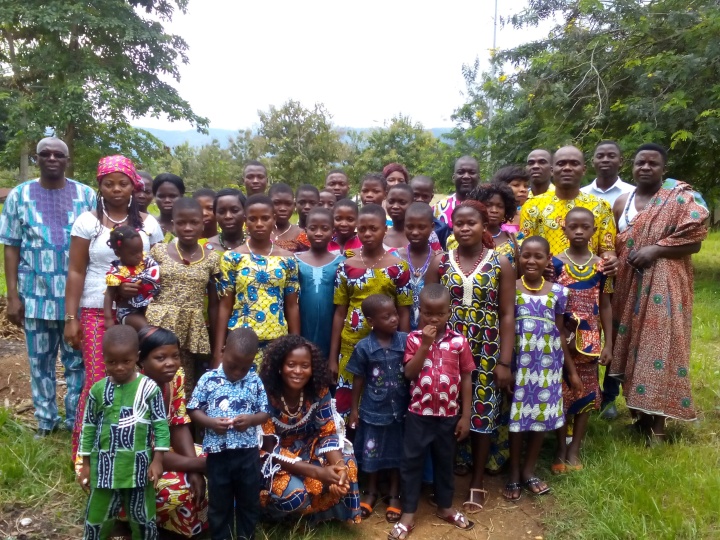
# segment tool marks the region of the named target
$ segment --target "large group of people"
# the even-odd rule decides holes
[[[332,519],[358,524],[385,499],[390,540],[406,539],[415,527],[422,483],[431,484],[436,517],[466,532],[486,503],[485,472],[508,474],[502,497],[515,502],[526,492],[539,497],[552,489],[535,470],[548,431],[558,439],[551,471],[558,475],[583,468],[581,450],[591,412],[601,409],[605,419],[617,417],[616,399],[622,389],[636,429],[650,445],[664,441],[666,419],[694,420],[689,368],[693,280],[691,260],[707,234],[707,204],[686,182],[665,178],[668,155],[662,146],[644,143],[632,156],[632,185],[618,178],[623,155],[617,142],[600,141],[591,158],[597,178],[581,189],[587,161],[578,147],[532,150],[525,165],[503,167],[487,182],[480,182],[478,160],[466,155],[454,162],[454,193],[433,205],[434,181],[394,163],[353,183],[342,169],[330,170],[323,187],[269,183],[266,167],[258,160],[246,163],[241,189],[197,190],[188,198],[182,178],[165,172],[152,177],[123,156],[107,156],[98,162],[97,191],[65,176],[69,148],[59,139],[45,138],[36,147],[40,177],[20,184],[10,192],[0,218],[0,242],[4,244],[9,319],[25,329],[38,439],[64,428],[72,432],[71,458],[81,487],[89,492],[84,538],[108,538],[117,517],[127,520],[133,538],[157,539],[159,527],[190,538],[209,527],[213,539],[253,537],[257,521],[305,518],[312,524]],[[60,417],[56,400],[56,360],[59,354],[66,374],[65,420]],[[453,506],[455,474],[472,474],[462,509]]]

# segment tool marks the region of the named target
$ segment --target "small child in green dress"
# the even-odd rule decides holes
[[[158,538],[156,522],[155,489],[163,471],[163,454],[169,450],[170,436],[162,394],[158,386],[150,378],[137,373],[136,366],[139,356],[139,345],[137,333],[131,326],[115,325],[105,331],[102,345],[107,377],[96,383],[91,388],[85,410],[78,454],[83,461],[78,481],[84,490],[90,493],[87,506],[84,535],[84,540],[108,538],[120,510],[124,509],[129,521],[133,540],[154,540]]]

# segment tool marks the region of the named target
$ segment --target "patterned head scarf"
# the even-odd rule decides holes
[[[141,177],[137,173],[134,165],[131,159],[120,155],[114,155],[101,158],[98,165],[97,180],[99,184],[103,177],[114,172],[119,172],[128,176],[133,184],[135,191],[140,191],[144,189],[144,184]]]

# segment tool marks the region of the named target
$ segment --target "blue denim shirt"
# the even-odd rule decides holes
[[[379,342],[374,332],[370,332],[369,336],[359,341],[354,350],[346,368],[348,372],[365,378],[365,386],[360,405],[359,414],[361,420],[372,425],[387,425],[404,418],[409,402],[409,384],[404,375],[404,355],[408,333],[396,332],[388,348],[384,348]]]

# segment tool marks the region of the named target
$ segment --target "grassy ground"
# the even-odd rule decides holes
[[[720,348],[720,233],[713,233],[704,245],[702,252],[694,258],[696,269],[692,367],[694,394],[699,417],[697,423],[670,423],[671,444],[647,450],[640,440],[626,433],[629,417],[624,407],[621,418],[611,423],[592,418],[583,458],[585,470],[551,480],[555,497],[542,499],[547,535],[551,539],[697,539],[720,538],[720,440],[720,365],[718,361]],[[66,459],[70,434],[60,433],[40,442],[33,440],[31,428],[17,422],[6,409],[0,408],[0,498],[0,537],[13,538],[14,531],[3,531],[3,521],[13,523],[18,516],[43,514],[44,518],[38,525],[38,534],[27,538],[76,537],[86,497],[73,482],[73,476]],[[300,539],[357,538],[357,534],[340,525],[328,525],[307,534],[300,529],[281,526],[266,528],[259,538],[290,540]],[[544,457],[549,459],[553,444],[547,444]]]

